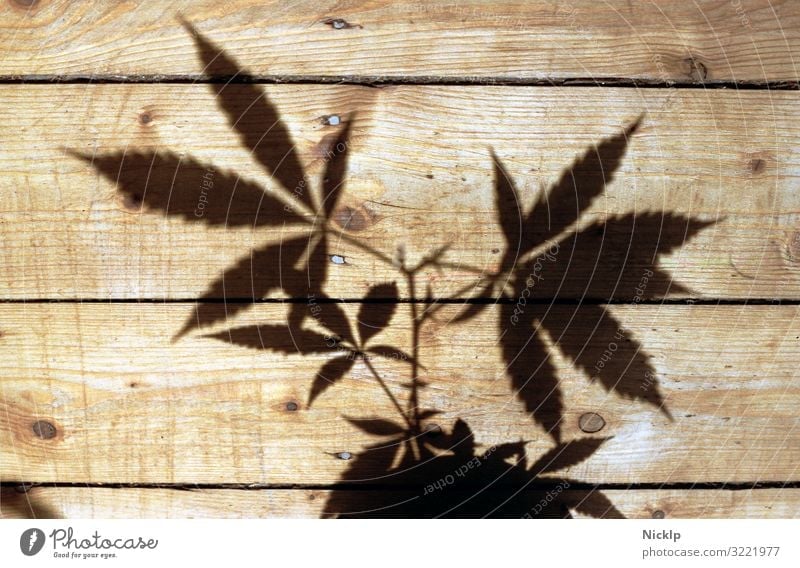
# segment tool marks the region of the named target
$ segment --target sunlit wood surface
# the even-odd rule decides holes
[[[520,489],[520,517],[557,490],[558,500],[545,515],[693,518],[800,517],[800,375],[800,126],[800,24],[800,3],[762,0],[642,3],[618,1],[316,2],[212,2],[128,3],[6,0],[0,4],[0,105],[6,112],[0,129],[0,517],[226,517],[409,516],[442,512],[406,506],[466,463],[484,463],[481,476],[437,490],[455,501]],[[287,165],[294,160],[309,184],[302,203],[286,193]],[[354,360],[322,387],[317,375],[353,344]],[[409,466],[435,454],[443,466],[415,476]],[[468,432],[468,446],[441,448],[438,444],[459,432]],[[380,441],[406,448],[387,460]],[[341,139],[347,143],[346,159],[332,157]],[[476,505],[465,517],[488,513]],[[363,507],[381,502],[380,515]],[[343,337],[318,343],[332,331]]]

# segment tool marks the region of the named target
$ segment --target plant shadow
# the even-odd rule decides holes
[[[423,390],[420,331],[442,304],[434,303],[423,310],[417,275],[424,266],[447,267],[445,246],[411,267],[405,259],[390,258],[334,226],[331,222],[345,184],[354,116],[347,118],[325,162],[325,172],[314,191],[285,122],[260,86],[245,83],[209,83],[232,130],[263,169],[266,180],[247,180],[230,171],[171,152],[117,152],[100,155],[75,154],[112,182],[128,200],[156,213],[219,227],[295,227],[297,234],[278,243],[264,243],[237,260],[213,281],[175,338],[232,320],[254,303],[281,295],[289,298],[286,321],[240,326],[204,334],[209,338],[280,355],[328,356],[312,380],[306,407],[347,376],[357,360],[362,361],[398,413],[393,417],[348,418],[353,426],[377,441],[352,458],[325,505],[324,516],[362,517],[569,517],[576,513],[598,517],[623,516],[600,491],[559,475],[595,455],[607,438],[562,439],[565,402],[553,355],[557,353],[605,390],[669,415],[650,354],[606,303],[621,299],[631,303],[689,291],[659,267],[659,258],[674,251],[711,223],[679,215],[654,212],[607,216],[590,212],[618,171],[642,117],[581,155],[527,212],[523,209],[517,185],[493,150],[496,217],[505,242],[498,270],[462,292],[477,291],[452,324],[466,323],[488,308],[497,312],[497,335],[510,391],[553,444],[553,449],[534,461],[526,453],[526,442],[510,442],[479,451],[469,424],[459,417],[447,432],[425,430],[423,422],[440,411],[419,405]],[[369,289],[354,320],[324,292],[330,265],[328,241],[340,237],[396,270],[397,281],[376,284]],[[194,36],[201,61],[210,77],[248,78],[231,57],[184,21],[185,28]],[[413,339],[405,346],[382,344],[376,337],[390,327],[399,307],[408,307]],[[408,389],[400,395],[388,386],[380,370],[381,359],[403,360],[409,367]],[[405,285],[411,302],[401,304],[398,282]]]

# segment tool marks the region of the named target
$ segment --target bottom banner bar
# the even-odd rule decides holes
[[[119,567],[192,562],[258,565],[320,564],[329,567],[388,567],[431,566],[433,562],[443,562],[445,567],[496,566],[500,563],[523,563],[540,566],[581,565],[638,566],[642,565],[763,566],[800,566],[797,538],[800,520],[606,520],[536,521],[391,520],[377,521],[273,520],[152,520],[64,521],[46,520],[0,520],[0,566],[68,566],[97,565]]]

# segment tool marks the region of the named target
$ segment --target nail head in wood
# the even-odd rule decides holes
[[[603,429],[606,423],[602,416],[593,412],[588,412],[581,415],[579,419],[579,426],[582,431],[588,433],[595,433]]]

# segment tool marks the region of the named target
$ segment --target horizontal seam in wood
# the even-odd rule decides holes
[[[358,484],[346,483],[324,484],[297,484],[293,483],[275,484],[185,484],[133,483],[110,483],[94,482],[90,483],[70,482],[43,482],[5,481],[0,483],[0,487],[31,487],[106,489],[166,489],[190,491],[197,490],[238,490],[247,491],[270,490],[321,490],[389,491],[418,490],[426,486],[426,481],[417,485],[409,484]],[[569,490],[687,490],[716,490],[739,491],[757,489],[800,489],[800,480],[784,482],[780,481],[739,482],[731,483],[725,482],[599,483],[595,484],[570,480]],[[546,490],[563,485],[563,479],[556,479],[549,481],[542,479],[526,484],[526,490]],[[518,485],[497,483],[492,485],[492,489],[501,489],[518,488]],[[484,488],[485,484],[467,484],[459,488],[467,490]]]
[[[760,81],[720,81],[698,82],[667,81],[656,79],[609,77],[583,77],[554,79],[499,77],[444,77],[428,76],[406,77],[366,76],[313,76],[297,75],[275,76],[219,76],[209,77],[202,75],[101,75],[97,76],[77,75],[0,75],[0,84],[160,84],[207,84],[211,83],[252,84],[337,84],[379,87],[400,85],[409,86],[526,86],[549,87],[597,87],[703,89],[774,90],[800,90],[800,80]]]
[[[297,304],[309,302],[309,298],[264,298],[260,299],[240,298],[124,298],[115,299],[93,298],[62,299],[46,298],[20,299],[0,299],[0,304],[131,304],[262,304]],[[679,298],[630,300],[593,298],[560,298],[556,299],[528,299],[526,304],[547,305],[700,305],[762,306],[766,305],[779,306],[800,305],[800,299],[764,299],[741,298],[709,299]],[[514,298],[409,298],[322,298],[314,297],[313,302],[320,304],[344,303],[363,304],[452,304],[456,305],[471,304],[490,304],[512,305],[518,301]]]

